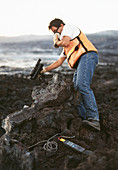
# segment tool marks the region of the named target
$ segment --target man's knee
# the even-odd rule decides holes
[[[77,88],[79,91],[80,92],[85,90],[85,88],[86,88],[84,83],[80,81],[77,83]]]

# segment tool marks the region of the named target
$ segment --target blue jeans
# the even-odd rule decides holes
[[[90,52],[86,54],[85,54],[82,56],[81,56],[77,69],[74,74],[73,78],[74,86],[77,91],[79,91],[79,100],[80,100],[78,104],[77,108],[79,115],[84,119],[86,119],[91,120],[89,119],[98,120],[99,122],[99,117],[98,110],[95,98],[93,91],[90,86],[92,82],[92,80],[93,74],[97,64],[98,64],[98,56],[96,52]]]

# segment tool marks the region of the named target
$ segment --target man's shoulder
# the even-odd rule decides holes
[[[81,30],[77,27],[77,26],[69,24],[65,24],[67,25],[64,25],[64,30],[67,31],[65,30],[70,31],[77,31],[77,32]]]
[[[78,28],[74,25],[70,24],[65,24],[64,27],[67,28],[65,27],[70,28]]]

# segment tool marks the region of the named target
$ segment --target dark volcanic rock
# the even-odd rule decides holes
[[[111,169],[116,170],[118,166],[117,162],[118,156],[118,133],[117,114],[118,104],[117,100],[118,84],[117,80],[118,72],[116,65],[112,66],[104,66],[104,69],[100,66],[96,69],[92,86],[96,96],[100,117],[101,131],[97,132],[90,129],[83,128],[81,124],[82,120],[78,116],[76,108],[77,101],[77,92],[73,90],[72,75],[65,76],[60,74],[55,74],[54,76],[48,75],[42,80],[31,81],[22,77],[18,78],[17,76],[13,77],[1,76],[1,84],[0,84],[2,91],[0,92],[1,98],[0,108],[2,121],[2,125],[6,132],[0,139],[0,166],[1,170],[48,170],[46,169],[52,170],[54,169],[59,170],[84,169],[82,170],[91,169]],[[70,138],[69,140],[91,151],[85,152],[89,155],[78,152],[60,142],[57,138],[61,135],[67,137],[75,136],[75,138]],[[46,142],[50,142],[53,141],[53,147],[56,146],[53,151],[46,151],[44,145]],[[5,83],[6,81],[5,88],[2,84],[3,79]],[[5,101],[9,104],[7,106]],[[10,84],[11,80],[13,84]]]
[[[63,79],[63,77],[62,77],[57,74],[55,74],[55,75],[51,81],[49,82],[47,87],[43,89],[43,88],[39,86],[40,87],[35,87],[32,93],[32,96],[33,100],[36,100],[33,102],[38,104],[36,106],[38,110],[39,109],[44,108],[44,106],[53,107],[53,106],[57,106],[63,103],[70,97],[71,97],[71,89],[69,83],[67,84]]]

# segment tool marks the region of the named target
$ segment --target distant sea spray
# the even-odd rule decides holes
[[[38,40],[33,41],[35,40],[25,41],[27,40],[18,41],[18,40],[14,42],[8,40],[1,42],[0,43],[0,74],[12,74],[16,73],[21,72],[27,73],[31,71],[31,70],[35,65],[38,59],[41,58],[42,62],[45,65],[47,65],[57,60],[61,51],[58,50],[53,47],[53,44],[51,39],[46,40],[48,41],[38,39]]]
[[[30,36],[10,37],[0,37],[0,74],[12,74],[21,73],[28,74],[35,65],[38,59],[41,58],[43,64],[46,65],[50,64],[58,59],[60,54],[61,54],[62,48],[57,49],[53,47],[53,37],[50,35],[46,36]],[[104,33],[100,33],[92,34],[88,35],[89,40],[93,43],[98,50],[99,56],[99,64],[102,65],[113,64],[117,64],[118,62],[118,47],[117,49],[118,43],[118,31],[107,31],[103,34]],[[66,61],[65,63],[64,61],[63,67],[62,69],[69,68]],[[60,70],[60,67],[59,69],[56,70]]]

